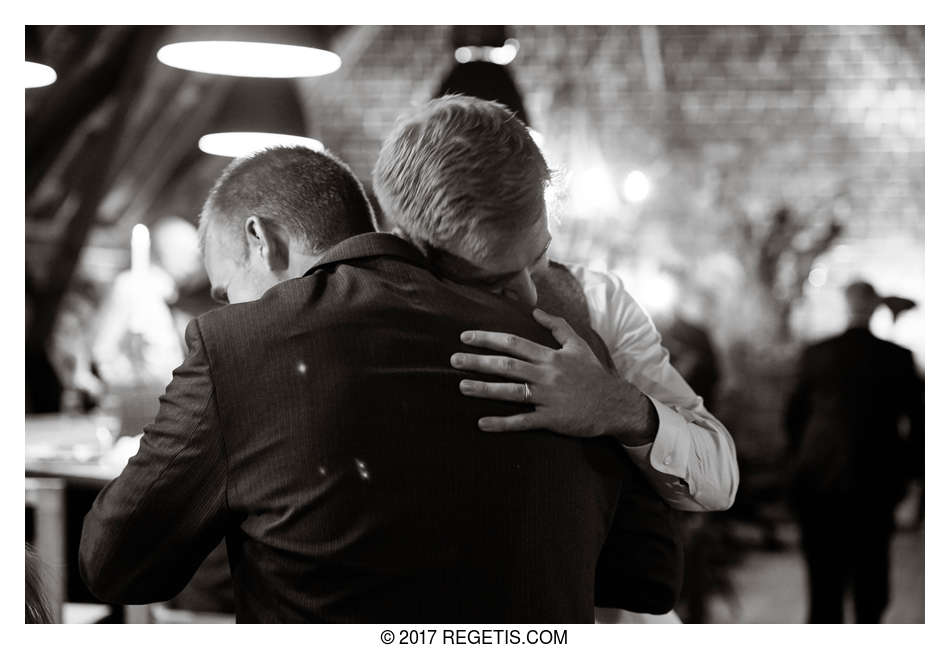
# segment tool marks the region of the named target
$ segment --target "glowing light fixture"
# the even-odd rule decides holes
[[[498,48],[492,48],[489,52],[489,60],[494,63],[501,65],[506,65],[512,62],[516,57],[520,47],[519,42],[515,39],[507,39],[502,47]]]
[[[131,269],[133,276],[142,277],[148,273],[150,258],[150,235],[148,227],[140,223],[133,227],[131,235]]]
[[[202,151],[209,154],[230,157],[242,157],[269,147],[282,146],[303,146],[322,152],[325,147],[320,141],[310,138],[283,134],[255,132],[225,132],[207,134],[201,137],[198,144]]]
[[[455,53],[455,58],[458,63],[468,63],[474,61],[486,61],[500,65],[508,65],[515,59],[520,48],[519,42],[515,39],[506,39],[501,47],[485,46],[477,46],[469,45],[456,48]]]
[[[623,196],[630,202],[639,202],[645,199],[649,195],[651,187],[650,182],[646,175],[637,169],[629,173],[625,179],[623,185]]]
[[[55,70],[49,66],[29,61],[25,61],[25,70],[24,75],[26,88],[33,88],[42,87],[50,85],[56,81],[57,77]]]
[[[172,67],[200,72],[232,76],[274,78],[314,77],[332,73],[341,67],[341,59],[337,54],[317,48],[273,43],[241,41],[192,41],[168,44],[159,49],[157,56],[161,62]]]

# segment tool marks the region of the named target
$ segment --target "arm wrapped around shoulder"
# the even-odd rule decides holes
[[[661,614],[672,610],[678,599],[682,587],[685,557],[682,537],[673,511],[652,488],[638,469],[627,471],[623,488],[607,539],[601,552],[596,571],[595,606],[617,608],[640,613]]]

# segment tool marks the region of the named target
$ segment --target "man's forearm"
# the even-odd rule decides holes
[[[607,395],[604,409],[603,434],[614,436],[625,446],[639,446],[653,442],[657,434],[659,426],[659,418],[655,408],[649,398],[633,385],[618,378],[616,388]]]

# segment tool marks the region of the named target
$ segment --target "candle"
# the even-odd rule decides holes
[[[137,224],[132,228],[131,243],[131,264],[133,276],[144,277],[148,272],[150,256],[150,237],[148,228],[142,224]]]

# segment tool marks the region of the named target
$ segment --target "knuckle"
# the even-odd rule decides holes
[[[506,346],[511,347],[516,346],[517,342],[517,337],[512,334],[506,334],[504,337],[503,342]]]
[[[501,364],[502,369],[509,371],[513,371],[515,368],[515,360],[511,358],[502,358],[502,366]]]

